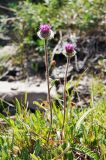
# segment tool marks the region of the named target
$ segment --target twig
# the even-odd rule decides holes
[[[54,56],[56,52],[56,51],[59,47],[60,45],[62,48],[62,31],[60,30],[59,32],[60,38],[56,46],[53,51],[52,58],[51,58],[53,61]]]
[[[9,8],[8,8],[4,6],[0,5],[0,9],[6,10],[10,12],[16,12],[16,10]]]

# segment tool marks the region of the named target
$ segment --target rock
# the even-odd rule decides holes
[[[58,89],[57,92],[58,94],[62,95],[64,91],[64,85],[60,84]]]
[[[0,58],[6,56],[11,55],[15,55],[17,51],[18,47],[19,46],[11,45],[7,45],[7,46],[0,48]]]
[[[3,36],[3,34],[0,34],[0,45],[3,46],[7,45],[11,40],[11,38],[7,36]]]
[[[36,109],[37,105],[36,107],[33,103],[35,101],[39,101],[39,102],[43,101],[47,99],[47,85],[45,81],[41,83],[40,82],[40,86],[36,86],[36,82],[34,85],[34,81],[32,85],[30,82],[23,82],[19,81],[15,82],[4,82],[0,81],[0,98],[10,103],[16,104],[14,103],[16,98],[20,101],[21,104],[24,104],[25,94],[26,92],[27,94],[27,98],[28,106],[32,111]],[[56,94],[56,89],[52,89],[51,92],[51,97],[55,96]]]
[[[80,101],[76,103],[76,106],[79,107],[84,107],[84,101]]]
[[[64,65],[67,61],[66,56],[64,54],[60,53],[61,54],[54,54],[53,60],[57,61],[56,62],[56,66]]]
[[[27,64],[26,69],[27,67],[28,76],[34,76],[36,74],[40,74],[42,78],[43,77],[45,76],[45,64],[44,57],[38,55],[34,55],[33,57],[27,60]]]
[[[9,76],[8,78],[8,82],[12,82],[16,80],[15,79],[13,76]]]
[[[52,78],[55,79],[59,79],[63,81],[64,79],[65,72],[66,68],[66,65],[62,65],[64,66],[55,67],[52,72],[51,75]],[[71,75],[72,70],[73,72],[73,65],[72,67],[70,63],[68,69],[67,77],[70,77]]]
[[[89,74],[88,76],[84,76],[79,82],[79,84],[77,88],[76,89],[77,92],[81,95],[89,96],[90,94],[89,90],[89,86],[91,78],[90,76],[89,78]]]
[[[0,78],[1,81],[7,81],[11,82],[16,80],[16,78],[20,77],[21,73],[21,70],[23,70],[19,67],[10,67]]]
[[[77,63],[78,67],[78,70],[83,70],[84,68],[84,62],[82,61],[78,61],[78,65]]]

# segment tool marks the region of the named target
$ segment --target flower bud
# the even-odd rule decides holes
[[[57,61],[53,60],[51,62],[51,67],[55,67],[56,66],[56,62]]]
[[[65,45],[66,54],[67,56],[71,56],[75,50],[75,48],[73,44],[69,43]]]
[[[49,33],[51,28],[51,26],[47,24],[44,24],[40,25],[40,31],[43,33]]]
[[[44,39],[50,39],[54,37],[54,33],[51,29],[51,26],[47,24],[41,24],[40,27],[40,29],[37,34],[38,34],[39,38]]]

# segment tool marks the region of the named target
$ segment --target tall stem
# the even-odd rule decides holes
[[[46,78],[48,91],[47,96],[47,102],[49,103],[50,109],[50,126],[52,126],[52,108],[50,96],[50,92],[49,79],[49,71],[48,67],[49,69],[48,60],[48,52],[47,45],[47,41],[46,39],[44,45],[45,55],[45,59],[46,73]]]
[[[67,77],[68,67],[69,61],[69,57],[67,57],[67,61],[65,74],[64,81],[64,90],[63,97],[64,103],[64,107],[63,120],[62,132],[64,132],[64,128],[66,117],[66,109],[67,105],[66,100],[66,91]]]

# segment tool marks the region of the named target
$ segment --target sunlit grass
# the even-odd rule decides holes
[[[51,135],[48,141],[48,134],[50,129],[49,126],[49,107],[47,112],[41,114],[39,110],[34,113],[31,113],[24,108],[22,108],[20,102],[17,101],[17,112],[14,120],[8,117],[7,118],[0,114],[0,116],[6,123],[3,128],[3,125],[0,126],[1,129],[0,134],[0,146],[1,150],[0,153],[0,157],[6,159],[11,159],[13,156],[13,159],[21,159],[25,160],[26,158],[30,160],[31,159],[35,160],[36,159],[48,159],[65,159],[70,160],[70,156],[72,160],[74,160],[77,156],[77,152],[79,153],[79,157],[82,155],[87,158],[88,157],[95,160],[105,160],[106,156],[106,103],[106,99],[101,96],[94,104],[93,106],[87,106],[87,108],[79,108],[68,106],[67,110],[67,114],[65,126],[65,139],[61,142],[61,130],[63,119],[63,112],[61,108],[57,108],[57,107],[54,101],[53,106],[53,124],[51,130]],[[92,95],[96,95],[101,92],[102,94],[103,90],[102,89],[95,93],[96,87],[95,90],[92,90]],[[101,88],[98,83],[97,87]],[[92,103],[92,97],[91,100]]]

